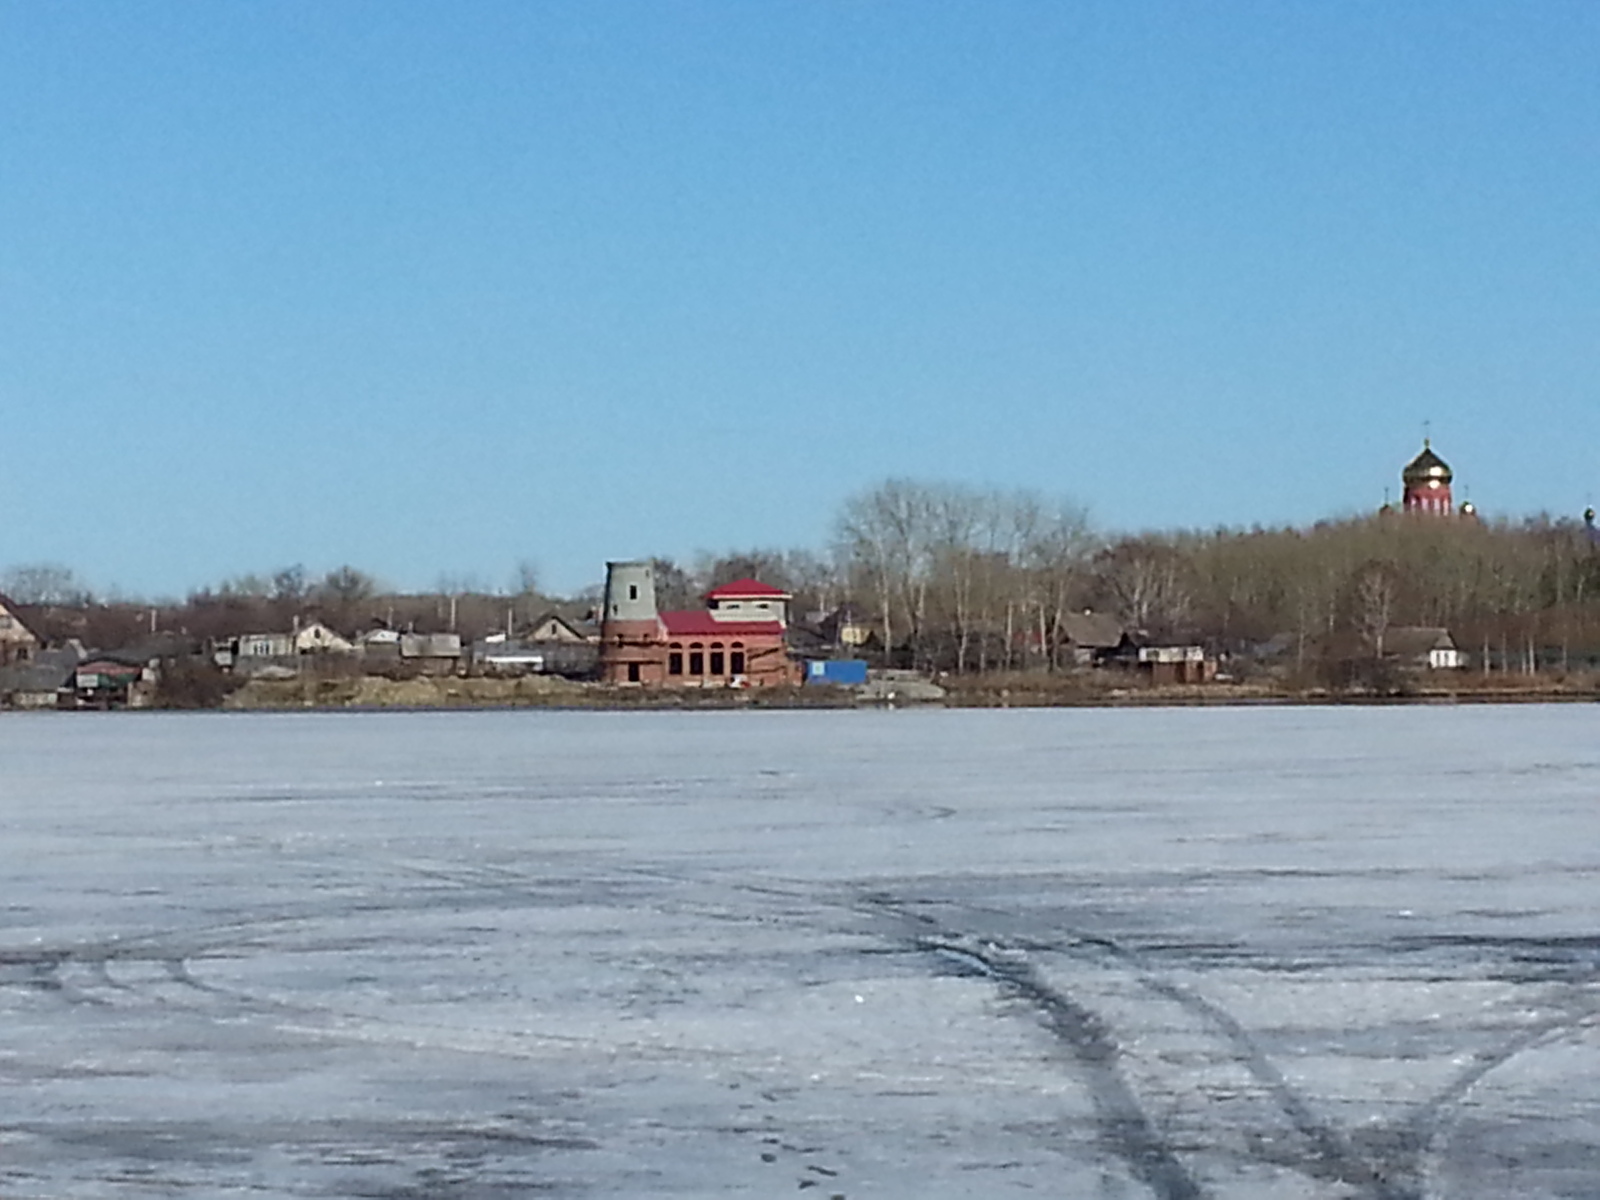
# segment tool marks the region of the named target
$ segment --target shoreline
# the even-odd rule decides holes
[[[1600,703],[1600,680],[1587,674],[1574,678],[1451,686],[1403,686],[1387,693],[1290,686],[1282,682],[1181,684],[1159,685],[1081,675],[1035,676],[999,675],[946,678],[935,683],[919,677],[878,681],[865,689],[817,684],[765,689],[650,689],[542,676],[511,678],[430,676],[397,681],[378,676],[306,677],[279,680],[255,679],[196,704],[187,696],[157,697],[156,703],[108,711],[272,712],[501,711],[528,709],[610,712],[645,711],[773,711],[936,708],[953,709],[1431,706]],[[107,710],[42,708],[0,709],[4,712],[78,712]]]
[[[691,712],[922,709],[972,710],[1074,708],[1381,707],[1600,703],[1600,688],[1555,685],[1546,687],[1430,689],[1383,695],[1310,689],[1235,688],[1221,685],[1011,691],[958,687],[938,697],[857,694],[853,689],[813,686],[758,691],[649,691],[594,684],[577,684],[526,691],[440,687],[425,695],[422,689],[365,688],[358,694],[335,697],[293,681],[247,684],[218,707],[171,705],[116,711],[265,713],[276,712],[444,712],[529,710],[615,712]],[[43,709],[14,711],[84,711]]]

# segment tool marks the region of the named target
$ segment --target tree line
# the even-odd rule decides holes
[[[871,629],[870,654],[902,665],[949,672],[1069,668],[1073,620],[1084,611],[1106,614],[1149,641],[1192,643],[1244,660],[1269,648],[1301,669],[1360,656],[1381,657],[1390,631],[1406,626],[1444,627],[1483,664],[1522,671],[1600,661],[1600,545],[1585,522],[1542,516],[1519,520],[1377,514],[1324,521],[1308,527],[1195,530],[1114,534],[1096,530],[1082,506],[1033,491],[985,489],[947,482],[890,479],[850,497],[838,512],[826,547],[706,553],[689,562],[655,558],[658,599],[663,608],[698,607],[705,590],[740,577],[756,577],[795,593],[794,614],[802,623],[847,608],[854,621]],[[531,564],[523,564],[510,586],[492,590],[473,580],[442,579],[432,593],[397,594],[354,566],[311,577],[300,566],[233,578],[164,607],[95,596],[68,568],[33,565],[0,572],[0,590],[51,622],[45,637],[67,630],[96,646],[131,640],[151,626],[212,638],[287,627],[295,617],[315,616],[348,633],[372,623],[473,636],[526,623],[553,606],[578,615],[599,601],[598,586],[565,598],[544,594]]]

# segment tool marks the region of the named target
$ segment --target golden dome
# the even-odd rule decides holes
[[[1452,481],[1453,473],[1448,465],[1432,450],[1429,442],[1425,440],[1423,451],[1405,467],[1402,473],[1402,481],[1407,487],[1424,486],[1431,483],[1446,485]]]

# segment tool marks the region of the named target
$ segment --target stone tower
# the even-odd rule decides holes
[[[653,627],[658,615],[652,564],[640,561],[607,562],[607,577],[605,590],[603,624],[647,622]]]
[[[600,666],[602,679],[615,683],[637,683],[660,682],[653,677],[659,672],[656,649],[662,639],[652,565],[641,561],[608,562],[601,626]]]

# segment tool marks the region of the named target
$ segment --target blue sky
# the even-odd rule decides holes
[[[245,571],[351,562],[402,588],[430,587],[442,572],[503,585],[525,558],[559,591],[598,580],[607,557],[825,543],[842,500],[892,475],[1031,489],[1075,499],[1107,530],[1299,522],[1376,506],[1431,419],[1435,444],[1485,513],[1576,512],[1600,490],[1600,4],[1576,3],[972,3],[378,2],[0,3],[0,564],[63,561],[97,586],[168,596]]]

